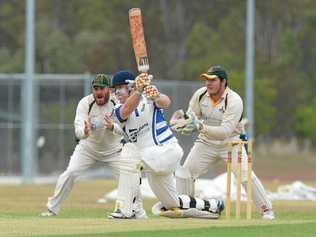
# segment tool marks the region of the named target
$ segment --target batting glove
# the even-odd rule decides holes
[[[154,101],[158,96],[159,98],[160,93],[156,86],[153,85],[149,85],[144,88],[144,93],[147,98]]]
[[[141,93],[142,93],[145,87],[149,86],[151,81],[153,77],[153,76],[146,73],[142,73],[136,77],[135,82],[135,89]]]

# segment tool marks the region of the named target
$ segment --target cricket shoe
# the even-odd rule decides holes
[[[152,207],[152,213],[154,216],[158,216],[160,215],[162,211],[166,211],[167,209],[163,207],[162,203],[160,202],[155,203]]]
[[[267,220],[274,220],[275,218],[274,212],[270,209],[267,210],[262,213],[262,219]]]
[[[108,217],[110,219],[136,219],[136,217],[134,213],[133,212],[132,216],[129,217],[122,213],[120,209],[117,209],[117,210],[109,214]]]
[[[135,219],[147,219],[148,218],[146,212],[142,207],[140,210],[135,211]]]
[[[48,209],[46,212],[42,212],[40,215],[40,217],[50,217],[58,215],[57,214]]]
[[[206,207],[206,209],[208,209],[211,213],[215,213],[220,215],[223,210],[224,210],[224,205],[225,207],[223,199],[216,198],[212,198],[207,200],[209,202],[209,206]]]

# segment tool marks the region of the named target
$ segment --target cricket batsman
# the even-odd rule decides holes
[[[174,178],[173,173],[176,170],[183,155],[183,151],[174,135],[164,117],[163,110],[170,105],[170,100],[168,96],[160,93],[154,85],[151,85],[151,75],[143,73],[136,77],[130,72],[124,70],[114,74],[112,81],[116,96],[120,103],[115,106],[114,113],[116,120],[121,126],[129,140],[129,142],[134,144],[138,150],[143,169],[148,179],[149,185],[160,202],[159,202],[152,207],[153,214],[169,217],[193,217],[215,219],[219,218],[220,214],[224,207],[223,201],[214,198],[209,200],[198,199],[187,195],[178,195]],[[129,218],[119,209],[110,215],[114,218]]]
[[[177,181],[177,188],[180,193],[194,195],[194,180],[207,172],[209,167],[218,160],[227,160],[227,145],[229,141],[234,141],[239,140],[242,132],[243,126],[241,122],[243,110],[243,103],[241,97],[234,91],[228,87],[228,75],[222,66],[213,66],[200,76],[205,82],[205,86],[197,90],[193,95],[190,101],[187,113],[179,116],[179,111],[175,113],[170,122],[172,127],[177,131],[181,133],[189,134],[198,131],[199,135],[195,142],[182,167],[178,169],[176,173]],[[253,200],[255,205],[260,212],[263,219],[269,219],[271,220],[275,218],[271,202],[268,198],[262,184],[256,175],[252,172],[253,194]],[[247,154],[244,146],[242,152],[242,185],[247,191]],[[237,159],[233,159],[232,168],[236,175]],[[233,157],[237,157],[237,147],[234,146],[232,152]]]

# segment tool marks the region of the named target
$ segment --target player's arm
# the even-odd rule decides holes
[[[121,136],[124,136],[124,132],[120,125],[119,126],[119,122],[115,122],[114,117],[113,115],[105,115],[104,119],[105,121],[105,127],[113,132],[113,134]]]
[[[183,134],[190,134],[195,131],[197,131],[197,126],[196,122],[200,122],[198,120],[201,116],[201,111],[199,103],[200,89],[193,94],[193,95],[190,100],[188,108],[186,113],[181,109],[174,112],[171,118],[169,123],[172,129]]]
[[[83,100],[81,100],[78,105],[76,110],[76,114],[74,122],[75,132],[76,137],[79,139],[83,139],[88,137],[91,130],[91,125],[90,120],[88,116],[88,104],[85,104]]]
[[[150,82],[151,82],[153,76],[146,73],[142,73],[135,78],[134,89],[131,93],[131,94],[121,108],[120,111],[119,115],[121,120],[126,120],[129,116],[137,107],[141,99],[141,98],[143,91],[146,95],[146,88],[151,88]]]
[[[201,111],[199,102],[199,98],[200,94],[198,90],[196,93],[194,93],[190,100],[188,108],[187,113],[192,113],[192,112],[198,117],[202,116],[201,115]]]
[[[170,98],[166,95],[162,94],[155,85],[150,85],[151,79],[152,81],[153,76],[147,74],[147,78],[148,77],[146,85],[141,89],[143,90],[137,90],[144,94],[146,98],[152,100],[155,104],[156,107],[161,108],[166,108],[170,106],[171,102]],[[137,79],[136,81],[136,90],[137,88]]]
[[[241,99],[238,99],[229,104],[223,116],[223,118],[222,122],[220,126],[212,126],[206,125],[201,122],[197,125],[200,132],[205,134],[205,135],[211,139],[218,140],[224,140],[229,137],[230,137],[232,133],[233,133],[237,126],[241,117],[243,109],[243,105]]]
[[[138,91],[136,90],[132,92],[131,96],[129,96],[125,103],[121,106],[119,113],[121,120],[126,120],[129,116],[137,107],[139,103],[141,98],[141,93]]]
[[[168,108],[170,106],[171,102],[170,98],[167,95],[161,94],[154,100],[154,102],[156,106],[156,107],[161,108]]]

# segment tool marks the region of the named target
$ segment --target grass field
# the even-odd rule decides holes
[[[114,203],[99,204],[95,201],[106,192],[112,190],[116,184],[110,180],[99,180],[95,181],[81,181],[76,184],[68,199],[64,203],[62,211],[57,217],[47,218],[42,218],[38,216],[40,212],[46,209],[45,205],[48,196],[52,194],[55,185],[21,185],[17,186],[5,185],[0,186],[0,237],[22,237],[37,236],[41,237],[54,236],[75,236],[79,237],[114,236],[118,237],[125,236],[145,236],[160,237],[179,236],[183,237],[192,236],[214,236],[218,237],[225,236],[263,236],[267,237],[282,236],[292,237],[293,236],[316,236],[316,202],[308,201],[281,201],[273,202],[277,216],[277,220],[273,221],[265,221],[261,220],[258,214],[254,213],[254,219],[250,221],[243,220],[239,222],[234,221],[227,221],[223,218],[219,220],[179,219],[170,219],[150,216],[149,220],[110,220],[106,219],[106,215],[112,210]],[[156,200],[145,200],[145,207],[148,212],[155,201]],[[273,183],[265,183],[273,191]]]

